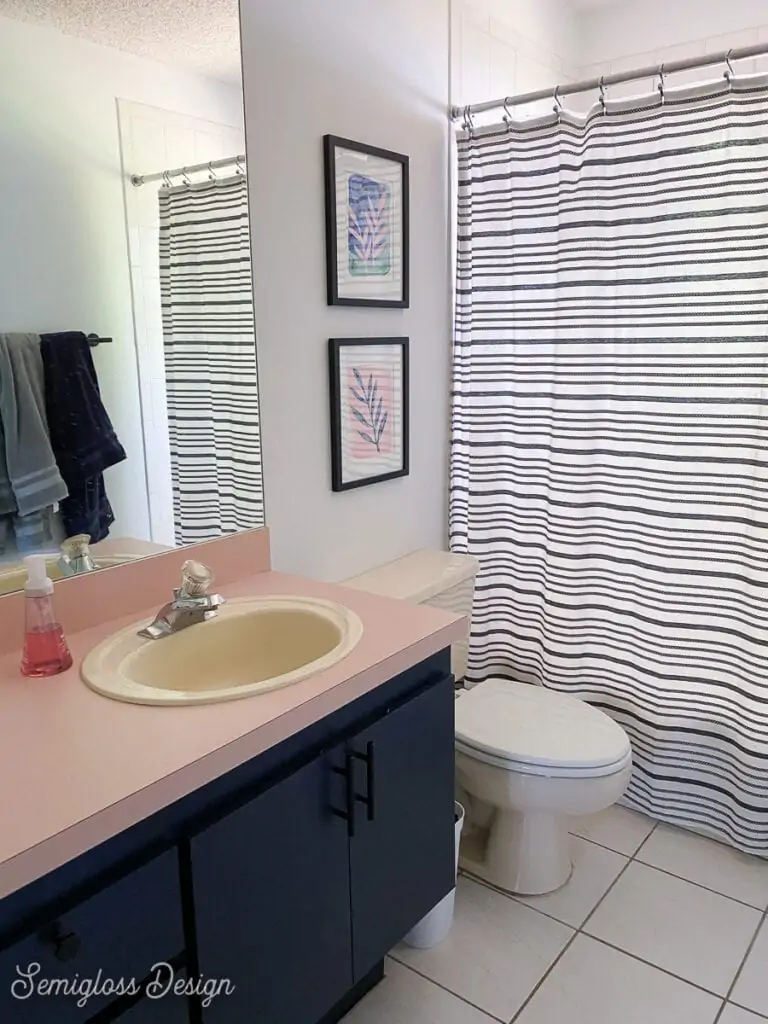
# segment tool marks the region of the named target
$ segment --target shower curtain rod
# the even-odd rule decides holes
[[[144,175],[138,174],[131,175],[131,183],[137,187],[152,181],[165,180],[170,184],[170,179],[174,177],[185,177],[192,173],[208,171],[214,179],[215,177],[214,171],[234,164],[241,173],[245,173],[246,156],[242,155],[187,166]]]
[[[726,75],[732,74],[731,61],[766,55],[768,51],[768,42],[699,57],[679,60],[575,83],[569,83],[559,86],[555,89],[546,89],[466,106],[452,106],[450,115],[453,120],[513,105],[519,105],[550,98],[557,100],[562,97],[587,91],[598,90],[609,86],[657,76],[663,77],[681,71],[720,64],[726,64]]]

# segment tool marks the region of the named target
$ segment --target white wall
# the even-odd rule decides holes
[[[238,123],[242,105],[239,89],[41,27],[0,17],[0,321],[0,330],[44,331],[74,329],[114,337],[114,344],[95,349],[95,359],[106,405],[129,458],[106,474],[107,488],[117,516],[113,535],[150,538],[141,425],[116,100],[120,97],[226,123]]]
[[[452,0],[452,103],[461,105],[548,88],[574,79],[582,62],[578,18],[566,0]],[[541,104],[525,108],[525,115],[542,113]],[[481,120],[497,121],[500,113],[496,112]],[[516,114],[523,115],[522,107]]]
[[[664,0],[630,0],[630,2],[612,4],[587,13],[582,20],[582,73],[587,76],[621,72],[639,67],[746,46],[768,41],[768,10],[763,0],[680,0],[674,3]],[[671,77],[670,84],[690,82],[721,75],[720,68],[687,72]],[[768,62],[763,58],[759,62],[749,61],[736,66],[738,71],[768,70]],[[613,95],[644,91],[650,83],[613,87]]]
[[[448,233],[449,0],[332,0],[295,0],[290,4],[244,0],[241,9],[256,315],[267,516],[276,568],[328,579],[341,578],[422,546],[444,546],[446,539],[448,441],[451,335]],[[322,138],[328,132],[409,154],[411,162],[411,309],[403,311],[330,307],[326,306]],[[409,477],[341,493],[331,492],[327,347],[328,337],[409,335],[411,339],[411,468]]]

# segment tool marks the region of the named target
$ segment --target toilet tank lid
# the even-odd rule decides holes
[[[421,603],[455,586],[476,574],[479,562],[475,556],[435,550],[419,550],[344,581],[342,585],[390,597]]]
[[[625,759],[630,749],[629,738],[621,726],[602,711],[575,697],[532,684],[491,679],[463,693],[455,703],[457,741],[465,745],[510,761],[554,767],[590,768],[613,765]]]

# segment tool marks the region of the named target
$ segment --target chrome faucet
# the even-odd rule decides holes
[[[61,546],[61,555],[58,561],[58,567],[64,577],[95,571],[97,567],[93,560],[89,547],[91,538],[89,534],[79,534],[65,540]]]
[[[212,569],[199,562],[189,560],[182,565],[182,580],[181,587],[174,589],[174,599],[162,607],[151,624],[138,632],[139,636],[155,640],[169,636],[184,629],[215,617],[219,608],[226,600],[219,594],[208,595],[207,591],[214,578]]]

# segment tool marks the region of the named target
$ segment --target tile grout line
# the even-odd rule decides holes
[[[693,982],[644,959],[583,930],[589,920],[597,909],[598,903],[579,929],[584,935],[637,960],[697,989],[723,1001],[713,1024],[718,1024],[745,964],[751,952],[763,923],[768,915],[768,909],[763,910],[754,934],[725,996],[707,989]],[[633,862],[663,873],[708,891],[759,912],[758,908],[694,882],[638,859],[640,852],[661,823],[657,821],[631,857],[624,870]]]
[[[754,934],[748,946],[744,956],[736,972],[714,1024],[718,1024],[727,1006],[748,959],[756,943],[759,934],[768,915],[768,907],[762,914],[757,926]],[[735,1003],[731,1005],[739,1005]]]
[[[434,985],[453,997],[470,1006],[490,1019],[498,1022],[498,1024],[507,1024],[502,1018],[498,1017],[474,1003],[465,997],[453,991],[440,982],[422,972],[412,965],[404,961],[400,960],[390,951],[389,957],[401,966],[407,969],[422,979]]]
[[[525,1009],[548,978],[567,951],[582,932],[583,927],[592,915],[607,897],[632,862],[632,858],[628,859],[610,885],[602,895],[580,926],[574,930],[573,934],[550,966],[542,976],[508,1024],[515,1024]],[[656,827],[655,824],[649,836]],[[523,907],[528,905],[520,903]]]
[[[515,1024],[528,1005],[545,982],[549,977],[557,965],[579,935],[579,931],[575,930],[562,949],[539,980],[515,1013],[512,1018],[509,1024]]]
[[[754,945],[761,928],[768,914],[768,907],[762,913],[754,934],[748,946],[744,956],[724,997],[721,996],[717,993],[711,993],[722,999],[722,1003],[713,1023],[718,1024],[729,1003],[729,1000]],[[638,848],[632,858],[632,862],[636,862],[644,865],[644,866],[663,871],[665,869],[656,868],[655,865],[650,865],[641,860],[636,860],[640,852],[645,844],[658,827],[661,822],[657,821],[652,830]],[[692,882],[688,879],[684,879],[671,872],[663,872],[672,876],[695,885],[699,883]],[[709,889],[705,886],[698,886],[718,895],[724,896],[725,895]],[[680,980],[688,984],[694,983],[682,978]],[[733,902],[742,903],[738,900],[733,900]],[[750,904],[741,904],[750,907]],[[759,911],[759,908],[751,908]],[[725,898],[732,899],[732,897],[726,897]],[[670,976],[677,977],[675,974]],[[704,992],[709,990],[702,989]],[[670,974],[672,972],[664,972]],[[700,986],[693,986],[699,988]]]
[[[638,863],[695,886],[744,906],[762,913],[764,908],[707,886],[670,870],[640,859],[638,855],[645,844],[651,837],[661,822],[656,822],[651,830],[643,840],[635,853],[631,855],[618,850],[576,833],[569,833],[572,837],[585,842],[591,843],[599,848],[636,861]],[[705,839],[709,837],[700,837]]]
[[[768,908],[763,910],[750,904],[639,859],[642,849],[651,838],[661,822],[656,821],[633,853],[626,854],[576,833],[569,833],[572,838],[579,839],[626,858],[625,864],[579,926],[563,921],[544,910],[526,903],[522,899],[494,886],[485,880],[460,870],[459,874],[476,883],[573,931],[573,933],[516,1012],[509,1024],[516,1024],[522,1013],[552,973],[559,962],[580,934],[586,937],[665,974],[682,983],[722,1001],[713,1024],[717,1024],[728,1005],[740,1006],[730,999],[748,958],[752,951],[761,928],[768,918]],[[760,913],[760,918],[748,947],[725,997],[643,958],[627,951],[585,930],[588,923],[630,866],[634,862],[680,880]],[[503,1022],[500,1018],[479,1006],[407,963],[390,954],[397,963],[495,1021]],[[768,1017],[756,1013],[757,1018],[768,1021]]]
[[[720,1000],[724,999],[723,994],[706,988],[699,984],[674,973],[668,969],[650,961],[645,959],[637,954],[628,951],[617,945],[589,932],[581,932],[584,936],[607,947],[668,976],[686,985]]]
[[[714,992],[698,984],[680,976],[655,963],[649,961],[589,932],[584,930],[590,919],[596,911],[600,903],[598,903],[585,920],[580,928],[580,932],[587,937],[604,945],[615,950],[620,953],[659,971],[683,983],[723,1001],[713,1024],[716,1024],[720,1017],[727,1002],[727,997],[723,997],[721,993]],[[697,885],[699,884],[665,871],[638,859],[639,854],[661,823],[657,820],[652,828],[631,856],[624,870],[625,870],[633,863],[640,864],[653,870],[657,870],[690,884]],[[722,898],[731,899],[722,894],[706,889],[716,895],[724,896]],[[737,973],[737,978],[743,964],[743,961]],[[754,942],[757,932],[751,941]],[[697,887],[707,889],[703,885]],[[751,906],[750,909],[758,909]],[[741,901],[732,901],[739,903]],[[741,905],[749,906],[745,904]]]
[[[764,912],[762,908],[746,901],[732,896],[681,875],[677,873],[642,860],[638,859],[637,863],[662,873],[669,876],[696,886],[715,895],[717,895],[743,906],[756,911],[761,914]]]
[[[488,881],[472,874],[463,872],[463,877],[488,889],[493,892],[506,898],[518,905],[534,911],[550,920],[574,931],[579,930],[577,925],[565,921],[544,910],[526,903],[522,897],[515,896],[504,890],[495,886]]]

